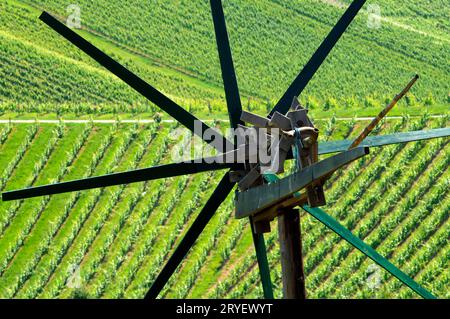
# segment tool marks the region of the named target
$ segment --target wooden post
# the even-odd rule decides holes
[[[373,130],[388,113],[398,102],[401,99],[406,95],[419,78],[419,75],[415,75],[412,79],[407,85],[399,94],[395,96],[392,102],[375,117],[372,121],[364,130],[354,141],[349,148],[349,150],[354,148],[361,144],[361,143]]]
[[[283,212],[278,218],[279,237],[280,245],[283,286],[283,294],[285,299],[306,299],[305,280],[303,268],[302,249],[301,241],[300,218],[299,211],[295,209],[290,209]]]

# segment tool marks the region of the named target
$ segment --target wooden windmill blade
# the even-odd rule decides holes
[[[230,124],[231,128],[236,129],[238,125],[243,123],[240,119],[243,110],[234,65],[225,18],[221,0],[210,0],[211,11],[214,25],[215,35],[219,57],[223,82],[227,104],[227,108],[229,116]]]
[[[247,149],[248,145],[230,141],[218,133],[213,140],[205,138],[204,133],[211,128],[139,77],[117,62],[46,12],[39,16],[41,20],[138,92],[219,151],[219,155],[189,162],[170,164],[72,181],[7,192],[2,194],[2,200],[14,200],[131,183],[209,171],[229,169],[225,174],[146,294],[146,298],[156,298],[183,260],[219,207],[232,191],[237,181],[240,192],[236,192],[236,218],[249,217],[264,294],[264,298],[273,298],[272,286],[263,233],[270,230],[270,221],[275,217],[279,217],[280,243],[285,251],[290,250],[296,252],[282,257],[283,281],[285,285],[285,297],[306,297],[303,270],[292,269],[292,265],[302,268],[300,227],[298,216],[297,206],[301,207],[355,247],[384,268],[424,298],[434,298],[431,294],[318,207],[325,205],[324,181],[339,168],[369,153],[367,148],[449,136],[450,128],[402,133],[381,136],[367,137],[371,130],[402,96],[401,94],[377,117],[355,141],[317,142],[319,132],[307,116],[308,110],[301,107],[295,97],[301,94],[366,1],[354,0],[346,11],[267,117],[263,117],[243,111],[221,0],[210,0],[212,14],[231,128],[252,129],[244,126],[243,119],[259,129],[269,129],[262,141],[258,140],[257,150],[275,147],[270,155],[278,158],[277,164],[283,164],[286,159],[296,159],[297,172],[281,180],[273,173],[264,173],[262,167],[264,163],[256,152],[257,163],[250,162],[246,156],[239,162],[239,152]],[[319,162],[318,154],[339,153]],[[283,167],[271,165],[277,174],[283,172]],[[224,159],[230,152],[233,160]],[[304,286],[298,290],[298,282]],[[294,110],[287,113],[292,105]],[[232,151],[225,154],[224,149]]]
[[[194,124],[197,119],[140,78],[132,73],[45,12],[41,15],[40,19],[74,44],[133,88],[176,119],[182,124],[195,133]],[[193,225],[189,230],[157,278],[146,297],[155,298],[183,259],[220,204],[227,196],[235,184],[228,180],[228,173],[222,180]],[[241,123],[239,119],[242,109],[226,28],[222,5],[220,0],[211,0],[211,6],[225,89],[231,126],[234,128]],[[307,65],[288,90],[280,102],[294,92],[298,95],[307,84],[362,6],[365,1],[355,1],[336,25]],[[263,236],[258,237],[254,236],[254,240],[266,297],[272,296]],[[206,124],[202,123],[201,136],[209,128]],[[222,145],[230,146],[230,142],[224,138]]]
[[[187,111],[135,74],[113,59],[89,42],[52,16],[48,12],[43,12],[38,18],[96,61],[131,87],[132,88],[175,119],[193,133],[198,135],[203,140],[203,133],[211,128],[206,124]],[[225,149],[221,146],[227,146],[226,150],[232,147],[232,143],[222,136],[223,144],[216,141],[204,141],[221,150]],[[201,130],[195,130],[195,123],[201,123]]]
[[[450,128],[441,128],[439,129],[423,130],[419,131],[403,132],[392,134],[372,136],[364,139],[359,146],[372,148],[373,147],[380,147],[395,144],[406,143],[437,138],[444,138],[450,136]],[[319,154],[327,154],[341,152],[347,150],[353,142],[352,140],[341,140],[339,141],[332,141],[319,143]]]
[[[191,131],[204,139],[203,133],[211,128],[157,90],[133,73],[124,67],[50,15],[45,12],[40,16],[41,20],[98,62],[129,85],[139,93],[155,104]],[[228,173],[222,179],[194,222],[157,278],[150,290],[145,297],[150,298],[156,298],[159,293],[183,259],[220,205],[227,197],[235,185],[231,180]],[[222,141],[212,140],[205,140],[220,151],[233,148],[233,144],[225,138],[221,137]],[[195,122],[201,123],[201,131],[197,132],[195,129]]]
[[[235,71],[226,23],[222,4],[222,0],[210,0],[211,11],[212,15],[218,52],[219,56],[224,87],[227,103],[227,107],[231,128],[236,129],[243,124],[241,117],[243,111],[238,84]],[[253,228],[253,223],[250,217],[252,235],[252,239],[254,244],[264,295],[266,299],[273,299],[273,295],[272,286],[266,251],[266,247],[263,234],[257,234]],[[237,148],[237,141],[235,138],[235,148]]]
[[[241,124],[240,118],[242,111],[242,107],[232,56],[224,14],[221,0],[211,0],[210,2],[222,74],[230,122],[231,127],[235,129]],[[234,187],[235,183],[230,181],[230,177],[228,173],[222,180],[205,206],[204,210],[209,211],[205,215],[202,211],[189,230],[152,285],[145,297],[147,299],[152,299],[156,298],[190,249],[218,207],[219,206],[212,207],[216,198],[221,196],[225,199]],[[253,238],[256,250],[259,266],[262,272],[261,277],[266,298],[273,298],[273,293],[271,287],[264,239],[261,234],[253,234]]]
[[[24,199],[42,196],[52,195],[65,193],[113,186],[140,182],[191,174],[195,174],[203,172],[227,169],[240,169],[244,164],[234,163],[209,162],[204,160],[198,161],[175,163],[117,173],[64,182],[39,186],[6,192],[2,193],[2,200],[7,201]]]

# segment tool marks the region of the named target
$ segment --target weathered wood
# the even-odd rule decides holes
[[[269,233],[271,232],[271,228],[270,223],[268,220],[263,220],[259,221],[253,221],[253,226],[254,226],[253,230],[255,234],[260,234]]]
[[[322,183],[318,183],[318,184],[313,186],[309,186],[307,189],[308,205],[311,207],[318,207],[326,205],[326,199],[324,190],[323,185]]]
[[[278,218],[278,224],[281,260],[283,288],[283,294],[285,299],[306,299],[305,278],[303,269],[302,250],[301,238],[300,219],[299,211],[292,209],[284,212]]]
[[[291,105],[291,110],[293,110],[293,111],[305,109],[301,104],[298,98],[299,97],[294,97],[292,102]]]
[[[269,124],[271,127],[275,127],[284,130],[292,130],[291,121],[289,118],[278,112],[275,112],[270,120]]]
[[[254,185],[257,180],[261,178],[261,176],[258,165],[257,167],[256,165],[253,169],[239,181],[238,186],[241,191],[244,191],[248,189],[253,185]]]
[[[331,157],[307,167],[299,172],[271,184],[267,184],[252,188],[244,192],[239,192],[237,197],[236,208],[236,218],[241,218],[253,215],[285,200],[295,193],[317,181],[319,182],[326,176],[343,166],[359,158],[368,154],[368,149],[362,148],[357,148],[350,151],[347,151]]]
[[[275,152],[271,154],[271,165],[270,169],[271,173],[279,174],[284,172],[284,166],[288,153],[291,149],[294,139],[295,138],[283,135],[282,135],[277,146],[275,148]]]
[[[297,145],[298,159],[297,165],[299,166],[298,169],[302,169],[307,167],[317,162],[318,162],[318,145],[317,141],[319,132],[317,129],[310,127],[306,127],[304,131],[298,130],[300,134],[302,143],[299,145]],[[322,183],[315,183],[315,185],[311,185],[307,187],[307,192],[308,202],[311,207],[315,207],[324,206],[326,203],[325,195]]]
[[[273,206],[268,209],[257,214],[251,217],[254,225],[254,231],[259,234],[271,232],[270,223],[272,221],[279,216],[285,211],[292,209],[296,207],[300,207],[307,203],[308,200],[305,192],[304,194],[293,196],[283,201],[278,204]]]
[[[299,109],[295,111],[291,111],[286,115],[290,118],[292,127],[298,126],[296,127],[314,127],[314,126],[308,116],[307,117],[308,110],[304,109]]]
[[[247,172],[244,170],[240,170],[236,171],[231,171],[229,172],[230,180],[231,182],[235,183],[239,181],[244,177]]]
[[[398,95],[396,95],[389,105],[378,114],[372,121],[354,141],[350,146],[349,149],[355,148],[355,147],[359,146],[362,142],[372,131],[388,113],[390,111],[391,111],[401,98],[403,98],[406,94],[416,82],[420,78],[416,74],[411,81],[407,85]]]

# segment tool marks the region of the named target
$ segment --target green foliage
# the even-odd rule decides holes
[[[330,98],[327,98],[323,108],[324,111],[327,111],[337,109],[339,107],[338,102],[335,98],[332,97],[328,97]]]
[[[435,100],[433,95],[430,91],[425,99],[424,104],[427,106],[431,106],[435,104]]]
[[[8,190],[109,173],[170,162],[171,146],[168,136],[179,124],[165,125],[158,109],[40,22],[37,17],[43,8],[64,18],[68,2],[61,0],[9,0],[0,2],[0,113],[33,118],[43,114],[96,118],[106,115],[118,119],[114,125],[26,124],[5,124],[0,126],[0,190]],[[136,184],[13,202],[0,202],[0,298],[142,298],[222,175],[208,173]],[[334,175],[326,185],[328,210],[335,217],[439,297],[448,297],[449,276],[445,271],[448,263],[449,162],[448,139],[392,146],[377,150]],[[449,21],[440,1],[398,3],[386,0],[376,1],[382,10],[382,28],[367,28],[367,13],[362,11],[308,86],[300,99],[305,106],[318,114],[349,110],[352,121],[341,121],[338,115],[315,121],[321,130],[321,140],[350,139],[360,132],[365,123],[356,120],[356,110],[379,109],[389,103],[415,72],[421,73],[421,80],[401,103],[409,108],[438,105],[446,113],[450,100],[448,93]],[[179,1],[151,0],[142,11],[142,1],[80,1],[84,36],[193,113],[215,119],[226,110],[222,81],[208,1]],[[329,1],[263,0],[259,1],[223,1],[244,108],[259,114],[268,113],[344,11]],[[161,295],[165,298],[245,297],[260,298],[262,294],[248,223],[233,218],[233,195],[222,206]],[[301,217],[308,290],[311,297],[328,298],[415,297],[383,272],[380,287],[367,286],[369,262],[315,220],[305,215]],[[386,121],[375,130],[374,134],[448,126],[448,117],[435,119],[404,116],[400,121]],[[276,297],[282,296],[277,231],[265,236]],[[156,122],[148,125],[126,124],[120,121],[124,114],[136,117],[151,117]],[[75,264],[81,270],[82,288],[67,287]]]
[[[83,35],[129,67],[159,89],[167,93],[195,113],[225,111],[223,88],[208,3],[183,0],[174,8],[172,2],[161,0],[152,1],[147,9],[148,14],[142,14],[141,1],[123,2],[118,1],[98,2],[94,8],[90,1],[81,0]],[[26,1],[30,6],[10,0],[0,3],[1,74],[0,97],[0,111],[41,112],[88,114],[154,112],[155,108],[134,92],[40,22],[37,17],[42,7],[63,17],[67,15],[65,1]],[[395,21],[400,15],[393,3],[383,3],[383,13],[392,14],[393,23],[385,23],[381,29],[373,30],[367,28],[367,15],[362,11],[305,91],[303,101],[311,104],[311,108],[354,107],[365,102],[367,97],[373,100],[371,104],[382,104],[388,95],[390,100],[416,71],[423,77],[412,93],[418,101],[425,101],[430,91],[436,103],[448,103],[448,70],[443,66],[448,65],[449,40],[430,29],[419,33],[413,28],[397,26],[415,22],[415,16],[421,13],[408,7],[408,20]],[[342,13],[342,9],[312,0],[304,1],[300,6],[294,1],[265,0],[256,3],[243,1],[224,3],[239,82],[245,105],[256,111],[267,112],[266,100],[275,103]],[[411,7],[423,8],[422,4],[414,0]],[[425,10],[439,11],[439,4],[433,3],[434,8]],[[331,96],[337,100],[332,103],[326,99]],[[349,102],[348,97],[355,99],[358,103]],[[429,38],[443,37],[443,41]],[[443,18],[436,13],[436,19]]]
[[[89,294],[84,290],[86,289],[79,288],[75,288],[72,293],[71,295],[71,299],[90,299],[90,298]]]
[[[405,97],[405,101],[408,106],[416,106],[418,101],[417,101],[416,97],[412,94],[407,94]]]
[[[3,297],[33,298],[38,297],[84,298],[113,297],[142,297],[191,221],[196,215],[221,175],[201,174],[193,176],[90,191],[28,201],[1,203],[0,240],[1,268],[0,285]],[[448,215],[448,173],[446,169],[450,160],[446,139],[387,147],[350,166],[332,178],[327,186],[327,200],[333,215],[398,265],[408,264],[412,273],[421,273],[431,261],[434,265],[421,278],[421,282],[440,289],[443,256],[439,254],[444,244],[445,221]],[[26,145],[24,155],[9,154],[0,146],[0,160],[15,167],[3,172],[5,188],[9,189],[75,177],[82,166],[84,176],[97,175],[139,167],[153,166],[166,161],[170,150],[168,134],[175,126],[143,125],[118,123],[110,126],[74,125],[4,125],[2,130],[10,131],[2,145]],[[261,291],[247,222],[232,219],[232,195],[214,217],[181,268],[170,281],[162,297],[261,297]],[[312,297],[348,297],[397,296],[399,284],[382,275],[380,290],[365,286],[367,275],[365,258],[340,241],[322,226],[310,218],[302,217],[302,226],[308,289]],[[355,120],[347,122],[332,118],[325,121],[316,121],[325,139],[357,134],[361,123]],[[426,116],[420,119],[386,122],[379,133],[443,126],[448,123],[448,118],[430,119]],[[280,294],[279,250],[275,231],[266,237],[276,294]],[[82,289],[66,287],[74,265],[79,265]],[[421,247],[421,242],[430,242],[425,251]],[[402,291],[402,297],[414,297]],[[32,160],[36,166],[26,165]]]
[[[368,95],[365,99],[364,103],[364,107],[369,108],[375,108],[379,107],[379,103],[373,98],[369,96]]]

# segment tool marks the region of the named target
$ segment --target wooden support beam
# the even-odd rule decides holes
[[[282,202],[290,197],[295,193],[304,188],[317,182],[321,182],[323,178],[334,172],[341,167],[369,153],[368,149],[362,148],[356,148],[350,151],[347,151],[331,157],[307,167],[299,172],[272,183],[255,187],[243,192],[239,192],[237,197],[235,218],[241,218],[251,216]]]
[[[269,126],[271,127],[275,127],[284,130],[291,130],[292,128],[291,122],[290,118],[289,118],[278,112],[275,112],[269,122]]]
[[[304,109],[299,109],[295,111],[290,111],[286,116],[290,118],[293,128],[294,126],[301,127],[314,127],[313,123],[311,121],[308,117],[307,114],[308,114],[308,110]]]
[[[264,128],[269,127],[269,119],[249,112],[243,111],[242,111],[240,120],[245,123],[248,123],[253,125],[257,127]]]
[[[278,218],[279,239],[282,270],[283,294],[285,299],[306,299],[305,278],[303,269],[302,248],[301,239],[300,218],[299,211],[294,209],[290,209],[283,212]]]

